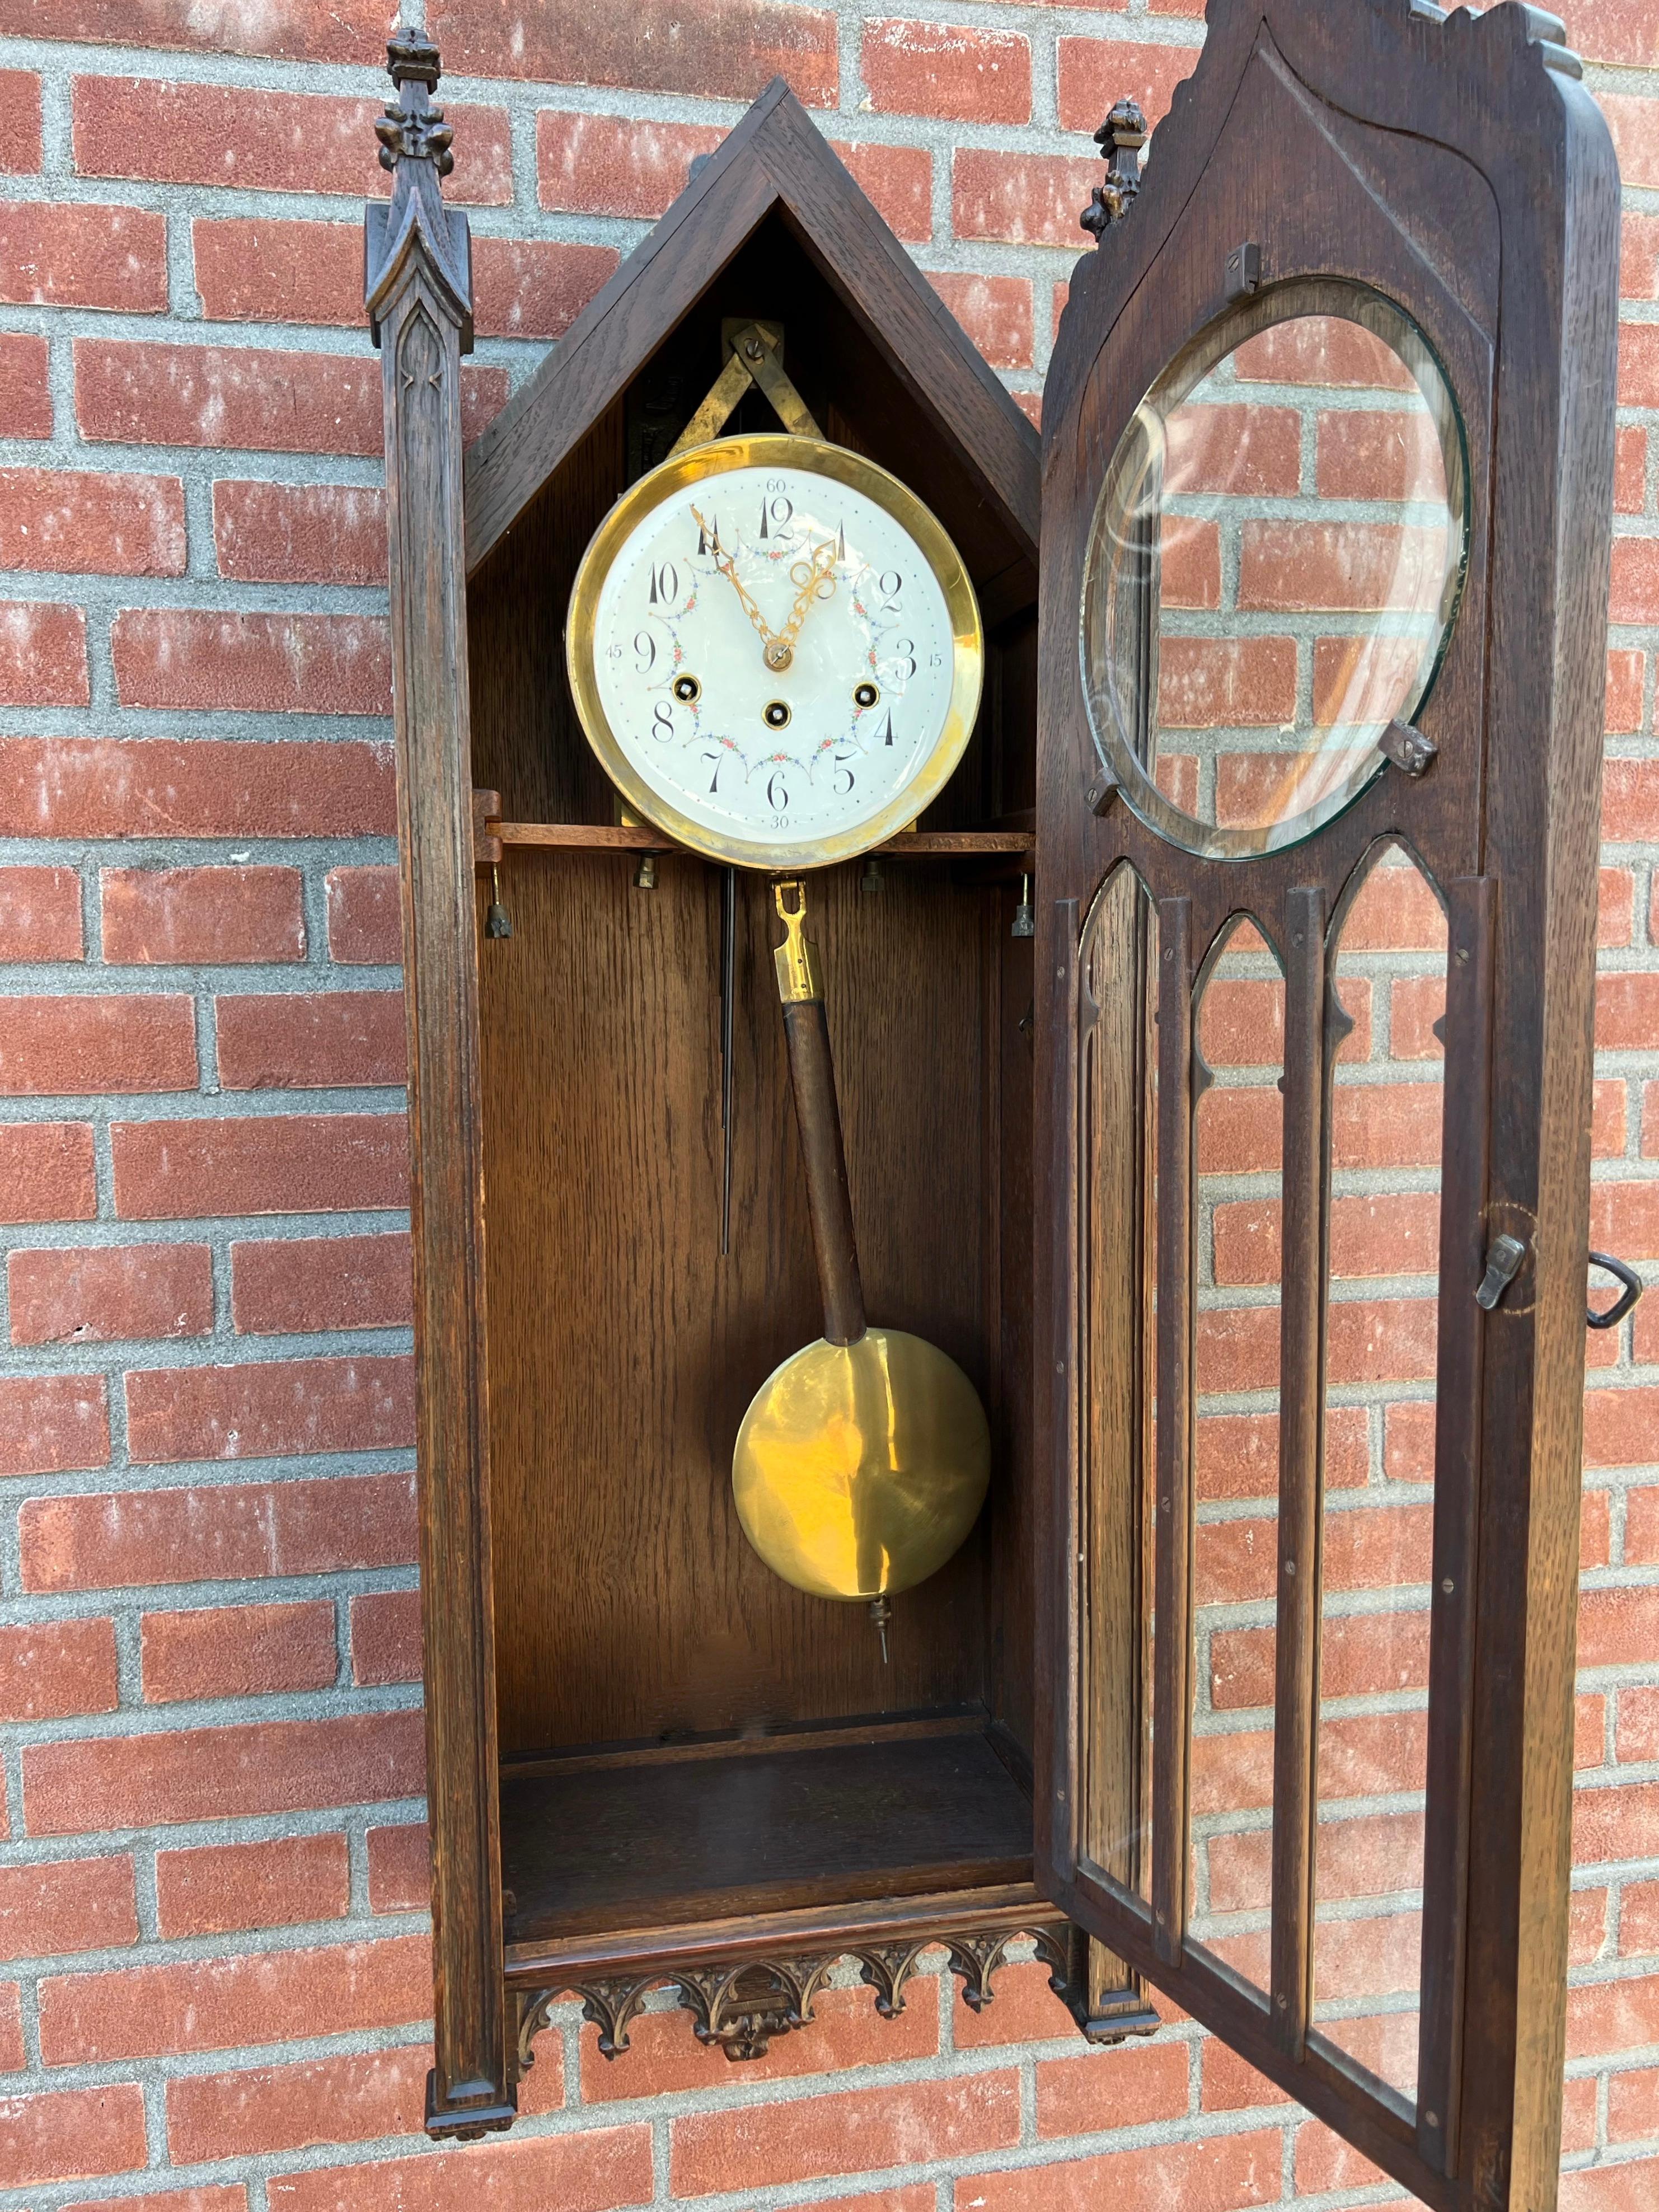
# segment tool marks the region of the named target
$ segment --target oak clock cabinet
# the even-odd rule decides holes
[[[1480,19],[1407,1],[1221,0],[1142,169],[1146,120],[1127,100],[1097,133],[1103,166],[1056,342],[1041,443],[814,125],[776,83],[464,458],[459,358],[471,344],[466,226],[441,203],[450,132],[432,102],[436,52],[412,36],[391,47],[390,203],[368,218],[370,325],[384,360],[410,1058],[434,1946],[434,2134],[510,2124],[531,2040],[560,1996],[578,1996],[625,2065],[629,2025],[647,1992],[669,1985],[690,2032],[739,2059],[810,2032],[814,1991],[854,1960],[884,2014],[942,1944],[971,2003],[1011,1946],[1034,1943],[1082,2031],[1096,2041],[1156,2031],[1161,1990],[1435,2206],[1549,2211],[1559,2147],[1589,1079],[1619,186],[1610,143],[1558,22],[1505,4]],[[799,871],[726,866],[625,797],[592,743],[594,682],[567,659],[566,611],[589,543],[631,487],[669,479],[677,456],[774,432],[854,456],[849,481],[899,478],[959,565],[976,702],[958,762],[936,797],[858,857]],[[874,1322],[927,1340],[965,1379],[988,1433],[988,1490],[968,1539],[928,1577],[870,1605],[813,1595],[773,1572],[745,1536],[732,1491],[734,1440],[764,1379],[816,1333],[827,1183],[805,1102],[788,975],[833,1039],[836,1199]],[[732,532],[696,509],[697,550],[785,669],[814,596],[854,588],[845,544],[792,544],[799,588],[790,627],[740,585]],[[708,672],[675,659],[672,701],[696,704]],[[872,659],[855,709],[911,659]]]

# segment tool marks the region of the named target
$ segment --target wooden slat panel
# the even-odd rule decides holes
[[[1284,1261],[1280,1311],[1279,1480],[1273,1792],[1271,1987],[1275,2031],[1285,2052],[1299,2060],[1303,2053],[1310,2008],[1322,1492],[1328,1085],[1325,1021],[1327,982],[1323,891],[1316,887],[1294,886],[1285,898],[1286,955],[1282,1194]]]
[[[1462,878],[1450,885],[1441,1209],[1434,1518],[1418,2112],[1418,2142],[1424,2158],[1449,2175],[1456,2172],[1469,1836],[1474,1618],[1474,1606],[1484,1327],[1473,1295],[1483,1273],[1490,1153],[1491,1033],[1495,884],[1491,878]]]
[[[1155,1948],[1164,1964],[1178,1966],[1182,1958],[1188,1888],[1191,1692],[1192,1528],[1192,1290],[1194,1273],[1192,1195],[1192,1074],[1190,901],[1181,896],[1158,901],[1158,1302],[1155,1595],[1153,1700],[1152,1888]]]

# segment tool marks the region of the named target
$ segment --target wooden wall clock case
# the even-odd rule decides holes
[[[664,1980],[730,2056],[807,2020],[835,1958],[852,1954],[884,2012],[927,1943],[943,1942],[975,2002],[1014,1934],[1028,1931],[1086,2033],[1153,2026],[1144,1984],[1156,1984],[1427,2203],[1547,2211],[1554,2195],[1564,2021],[1580,1395],[1619,190],[1605,131],[1559,26],[1505,5],[1479,21],[1404,1],[1229,0],[1177,93],[1139,193],[1115,150],[1048,380],[1040,529],[1034,434],[781,84],[770,88],[468,457],[460,458],[459,356],[471,344],[465,218],[441,206],[448,132],[431,105],[436,53],[400,38],[380,129],[392,198],[368,212],[368,304],[383,349],[410,1055],[436,2062],[427,2124],[435,2135],[509,2125],[530,2039],[554,1997],[579,1991],[606,2048]],[[738,1106],[732,1255],[718,1243],[718,871],[660,851],[655,890],[634,887],[648,831],[619,826],[574,720],[563,675],[563,605],[577,560],[620,491],[665,451],[720,368],[734,318],[781,322],[787,368],[830,438],[892,467],[932,507],[962,549],[986,614],[987,705],[963,766],[933,817],[884,860],[878,889],[841,868],[816,886],[872,1311],[939,1342],[968,1369],[991,1414],[993,1494],[976,1540],[899,1607],[885,1675],[862,1612],[789,1591],[746,1552],[729,1505],[735,1423],[755,1382],[811,1329],[814,1302],[761,882],[743,884],[738,951]],[[1287,969],[1280,1565],[1316,1545],[1322,1474],[1328,927],[1379,836],[1407,842],[1445,897],[1455,944],[1448,1022],[1419,2094],[1413,2105],[1332,2047],[1309,2015],[1319,1586],[1280,1601],[1270,1990],[1255,1990],[1191,1939],[1185,1925],[1192,1543],[1189,1416],[1139,1449],[1145,1407],[1085,1465],[1079,1436],[1096,1388],[1190,1407],[1191,1232],[1174,1212],[1190,1164],[1194,980],[1234,912],[1253,914]],[[1306,276],[1368,285],[1398,303],[1443,367],[1469,453],[1468,575],[1444,663],[1417,726],[1436,749],[1428,774],[1388,768],[1312,840],[1238,864],[1162,842],[1103,778],[1083,696],[1077,640],[1085,547],[1126,423],[1160,373],[1227,314],[1270,316],[1274,288]],[[1141,1214],[1099,1231],[1077,1158],[1085,932],[1106,878],[1133,863],[1171,956],[1114,1033],[1153,1040],[1160,1081],[1132,1066],[1115,1127],[1140,1166]],[[1084,1793],[1117,1795],[1140,1840],[1092,1856]],[[483,941],[480,861],[502,860],[510,941]],[[1500,1234],[1522,1248],[1518,1269],[1490,1313],[1475,1304]],[[1021,871],[1036,871],[1039,932],[1010,935]],[[1079,1531],[1103,1531],[1109,1577],[1077,1571]]]

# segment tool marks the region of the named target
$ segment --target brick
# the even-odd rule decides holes
[[[1628,211],[1624,216],[1621,232],[1620,289],[1624,297],[1648,300],[1659,298],[1659,216]]]
[[[1659,186],[1659,125],[1650,97],[1637,94],[1620,94],[1603,92],[1598,94],[1598,104],[1608,125],[1620,167],[1622,182],[1627,186]]]
[[[385,584],[388,548],[384,495],[379,488],[338,484],[286,484],[258,480],[221,480],[213,488],[214,533],[220,574],[240,580],[372,585]]]
[[[1294,410],[1261,406],[1204,404],[1182,407],[1170,422],[1168,476],[1170,491],[1183,494],[1227,493],[1238,497],[1294,495],[1300,473],[1301,419]]]
[[[0,868],[0,961],[77,961],[84,957],[80,878],[73,867],[23,866]]]
[[[1128,95],[1139,101],[1150,125],[1156,125],[1166,113],[1175,86],[1190,74],[1197,60],[1197,47],[1065,36],[1058,40],[1058,112],[1062,130],[1092,133],[1117,100]]]
[[[1206,1414],[1196,1424],[1196,1482],[1200,1501],[1276,1497],[1278,1486],[1279,1432],[1276,1414]],[[1328,1489],[1364,1485],[1369,1475],[1369,1446],[1366,1413],[1362,1407],[1329,1407],[1327,1413],[1325,1482]]]
[[[877,110],[939,117],[977,123],[1025,123],[1031,115],[1031,70],[1030,42],[1016,33],[879,17],[864,21],[860,65],[870,104]]]
[[[316,2144],[370,2141],[390,2136],[419,2135],[423,2121],[425,2079],[432,2055],[428,2046],[412,2046],[362,2054],[343,2054],[302,2064],[245,2069],[227,2074],[189,2076],[167,2084],[167,2125],[169,2155],[179,2164],[308,2148]]]
[[[912,1984],[905,2008],[889,2021],[878,2018],[870,1990],[827,1990],[814,1999],[812,2027],[805,2033],[775,2039],[746,2081],[793,2079],[875,2063],[900,2063],[931,2058],[938,2051],[938,2008],[932,1980]],[[583,2031],[580,2039],[582,2101],[586,2105],[725,2088],[726,2077],[717,2070],[724,2063],[716,2049],[696,2040],[683,2012],[643,2014],[629,2025],[629,2051],[613,2062],[599,2056],[597,2034]],[[557,2065],[557,2039],[548,2036],[537,2047],[537,2072],[549,2056]]]
[[[1236,374],[1242,380],[1346,388],[1387,390],[1413,395],[1417,390],[1408,368],[1385,341],[1345,316],[1302,316],[1272,325],[1238,348],[1232,358]]]
[[[1320,1692],[1324,1698],[1386,1695],[1428,1687],[1428,1616],[1426,1613],[1327,1616],[1321,1629]],[[1273,1703],[1274,1653],[1273,1628],[1218,1630],[1211,1636],[1212,1705],[1221,1711],[1265,1706]]]
[[[416,1553],[413,1476],[402,1472],[368,1476],[37,1498],[24,1502],[19,1515],[22,1586],[40,1592],[309,1574],[412,1564]]]
[[[113,1625],[107,1618],[37,1621],[0,1629],[0,1721],[11,1722],[55,1718],[116,1709],[119,1698]]]
[[[76,416],[84,437],[94,441],[380,457],[383,442],[381,375],[378,356],[343,356],[213,344],[140,343],[88,338],[74,341]],[[461,394],[464,434],[475,437],[504,403],[508,386],[505,369],[464,368]]]
[[[184,994],[132,994],[0,999],[0,1094],[14,1097],[194,1091],[198,1079],[193,1003]]]
[[[1659,1182],[1650,1180],[1633,1182],[1597,1182],[1591,1188],[1591,1246],[1630,1260],[1659,1257]],[[1601,1288],[1610,1287],[1605,1275],[1592,1279]]]
[[[309,1923],[344,1916],[349,1904],[349,1867],[347,1839],[340,1833],[331,1832],[158,1852],[155,1860],[158,1929],[167,1938],[220,1935],[251,1929]]]
[[[138,1465],[407,1447],[414,1442],[413,1363],[406,1357],[261,1362],[242,1366],[154,1370],[128,1373],[125,1379],[131,1456]]]
[[[1583,1439],[1584,1463],[1589,1467],[1645,1465],[1659,1458],[1659,1389],[1592,1389],[1586,1394]]]
[[[1418,1084],[1337,1085],[1333,1092],[1331,1118],[1334,1165],[1339,1169],[1383,1168],[1437,1164],[1441,1151],[1443,1090],[1438,1080]]]
[[[1620,405],[1650,407],[1659,402],[1659,327],[1628,323],[1620,325],[1619,343],[1617,394]]]
[[[25,1745],[23,1752],[23,1802],[29,1829],[36,1835],[72,1834],[370,1803],[420,1794],[425,1765],[422,1713],[398,1711],[311,1721],[276,1722]],[[159,2051],[199,2046],[163,2038],[143,2047]],[[419,2020],[430,2004],[429,1987],[418,2007],[394,2016]],[[295,2032],[325,2033],[319,2021]]]
[[[22,70],[0,70],[0,111],[6,115],[6,141],[0,151],[0,172],[11,174],[32,174],[40,172],[43,160],[40,78],[34,72]]]
[[[897,237],[908,243],[927,242],[933,236],[933,155],[925,149],[868,143],[831,140],[832,149]]]
[[[1586,2056],[1606,2057],[1626,2049],[1659,2043],[1659,1975],[1571,1988],[1568,1991],[1566,2055],[1569,2060]]]
[[[1444,534],[1439,530],[1369,523],[1246,520],[1242,526],[1238,603],[1241,608],[1270,611],[1413,609],[1431,600],[1444,566]]]
[[[429,1843],[426,1823],[421,1822],[369,1829],[367,1835],[370,1904],[375,1912],[426,1910],[430,1899]]]
[[[1626,1686],[1620,1691],[1617,1707],[1616,1756],[1620,1764],[1647,1763],[1659,1759],[1659,1687]]]
[[[216,708],[241,711],[381,715],[390,709],[390,651],[386,623],[377,618],[349,615],[234,614],[168,608],[120,611],[112,623],[111,648],[118,695],[124,705],[168,709]]]
[[[672,2193],[688,2197],[771,2186],[804,2179],[866,2172],[910,2162],[968,2155],[1014,2144],[1019,2137],[1019,2076],[1010,2071],[824,2095],[745,2108],[681,2115],[672,2124],[670,2164]]]
[[[1200,2105],[1203,2112],[1230,2112],[1288,2103],[1289,2097],[1224,2044],[1211,2037],[1202,2044]]]
[[[1602,801],[1602,836],[1612,843],[1649,842],[1659,838],[1659,761],[1611,759],[1604,763]]]
[[[383,64],[387,17],[380,0],[276,0],[252,9],[241,7],[203,8],[194,0],[0,0],[0,33],[110,45],[265,56],[283,59]]]
[[[247,2212],[246,2189],[240,2184],[170,2191],[157,2195],[128,2195],[115,2198],[66,2206],[63,2212]]]
[[[1037,244],[1080,250],[1082,237],[1079,218],[1101,175],[1097,161],[965,148],[955,151],[952,169],[952,222],[958,238],[990,240],[1018,245]]]
[[[226,1090],[401,1085],[406,1078],[406,1030],[403,993],[334,991],[219,997],[216,1015],[220,1078]]]
[[[1319,1730],[1319,1792],[1322,1800],[1376,1796],[1422,1789],[1426,1746],[1425,1716],[1413,1712],[1372,1717],[1327,1718]],[[1236,1812],[1268,1806],[1272,1797],[1272,1735],[1267,1730],[1197,1736],[1194,1747],[1193,1806],[1194,1814]]]
[[[1608,732],[1630,733],[1640,730],[1645,658],[1641,651],[1628,647],[1612,649],[1607,653],[1604,722]]]
[[[1320,497],[1397,501],[1409,499],[1444,500],[1446,489],[1443,458],[1431,417],[1418,410],[1321,411],[1316,423],[1316,487]]]
[[[365,1114],[281,1116],[118,1124],[112,1130],[117,1213],[131,1220],[401,1207],[407,1200],[406,1140],[402,1116]]]
[[[0,707],[88,705],[90,696],[86,646],[86,617],[80,607],[52,602],[0,601]]]
[[[555,338],[562,334],[617,267],[619,255],[612,247],[554,240],[479,237],[473,246],[477,323],[479,335]]]
[[[106,1384],[103,1376],[70,1375],[0,1379],[0,1476],[60,1473],[100,1468],[109,1463],[110,1441]]]
[[[979,2174],[957,2189],[957,2212],[1020,2212],[1040,2203],[1042,2212],[1097,2212],[1103,2203],[1133,2203],[1139,2212],[1237,2212],[1237,2208],[1277,2203],[1280,2193],[1281,2134],[1273,2129],[1065,2160],[1048,2166]]]
[[[1446,917],[1430,883],[1414,866],[1383,865],[1373,868],[1350,906],[1342,925],[1340,948],[1342,954],[1367,951],[1423,951],[1433,953],[1443,966],[1447,945]]]
[[[298,324],[350,328],[362,318],[362,240],[358,225],[349,221],[240,217],[194,219],[191,227],[194,281],[204,314],[210,320]]]
[[[46,1957],[136,1943],[138,1935],[133,1864],[128,1855],[0,1867],[0,1956],[9,1960]]]
[[[1594,1668],[1648,1664],[1659,1647],[1659,1587],[1584,1589],[1580,1593],[1578,1617],[1578,1664],[1581,1671]]]
[[[238,1333],[277,1334],[349,1328],[408,1327],[412,1323],[411,1247],[407,1234],[270,1240],[232,1244],[232,1316]]]
[[[447,70],[456,75],[580,83],[743,100],[752,100],[776,74],[783,76],[806,106],[834,106],[839,76],[834,14],[781,0],[685,0],[667,20],[621,9],[595,12],[581,0],[510,0],[505,6],[473,0],[435,0],[427,28],[443,52]]]
[[[307,947],[303,911],[303,878],[297,869],[278,866],[105,869],[100,875],[103,951],[107,962],[137,964],[220,964],[296,962],[304,958]]]
[[[1050,1986],[1050,1969],[1039,1960],[1003,1965],[997,1972],[993,1986],[993,2002],[975,2011],[964,2002],[960,1984],[954,1985],[951,2001],[951,2041],[958,2051],[1049,2041],[1061,2038],[1074,2043],[1077,2027],[1067,2008]]]
[[[398,874],[395,867],[359,866],[332,869],[325,880],[331,956],[337,962],[351,964],[396,964],[402,960],[402,945]]]
[[[0,569],[171,576],[184,574],[187,556],[183,486],[177,477],[31,468],[0,469]]]
[[[0,1218],[8,1223],[88,1220],[96,1218],[97,1206],[92,1129],[88,1123],[37,1122],[0,1127]]]
[[[167,305],[166,218],[157,211],[131,207],[0,200],[0,300],[7,303],[94,308],[145,313],[164,313]]]
[[[1659,65],[1659,26],[1642,0],[1572,0],[1566,12],[1569,42],[1585,60],[1644,68]]]
[[[19,1344],[81,1343],[190,1336],[207,1334],[213,1326],[212,1255],[206,1245],[161,1243],[147,1245],[13,1251],[7,1265],[11,1341]]]
[[[1208,639],[1176,635],[1164,639],[1160,658],[1158,713],[1164,728],[1278,726],[1294,715],[1297,648],[1292,639],[1279,637]]]
[[[611,2208],[644,2204],[653,2195],[651,2135],[647,2124],[636,2123],[606,2130],[489,2142],[471,2147],[333,2169],[323,2168],[274,2176],[266,2185],[270,2212],[611,2212]]]
[[[18,1984],[0,1982],[0,2075],[22,2072],[27,2064],[22,2027],[20,1988]]]
[[[127,2059],[395,2026],[420,2021],[431,2007],[429,1949],[425,1937],[394,1937],[332,1947],[239,1955],[42,1979],[40,1990],[41,2051],[47,2064]]]
[[[143,1694],[147,1702],[161,1703],[213,1698],[240,1698],[331,1686],[337,1674],[334,1606],[324,1599],[280,1604],[248,1604],[143,1614],[141,1624]]]
[[[1615,2072],[1608,2078],[1608,2141],[1615,2142],[1639,2141],[1650,2136],[1659,2137],[1659,2067]]]
[[[1294,2154],[1295,2185],[1298,2195],[1314,2195],[1340,2190],[1371,2188],[1386,2181],[1387,2176],[1354,2148],[1318,2121],[1309,2121],[1297,2129]]]
[[[1597,945],[1603,949],[1629,946],[1633,941],[1633,923],[1635,879],[1631,870],[1604,866],[1598,871]]]
[[[0,738],[0,836],[59,837],[390,836],[396,828],[392,747],[368,742],[67,739]]]
[[[1620,1950],[1626,1956],[1659,1954],[1659,1882],[1626,1883],[1622,1887],[1620,1904]]]
[[[422,1674],[422,1623],[419,1590],[376,1592],[352,1597],[349,1604],[353,1680],[361,1686],[375,1686],[420,1680]]]
[[[6,422],[9,436],[45,440],[52,434],[52,405],[48,380],[49,349],[46,337],[25,333],[0,333],[0,418]]]
[[[1659,541],[1622,535],[1614,539],[1608,617],[1611,623],[1650,625],[1659,621]]]
[[[656,220],[687,185],[691,161],[714,149],[726,134],[716,127],[678,125],[657,120],[545,109],[537,114],[538,198],[543,209]]]
[[[164,184],[243,187],[254,191],[386,196],[391,179],[380,165],[373,127],[382,102],[263,88],[253,101],[238,87],[96,75],[72,82],[72,146],[76,170],[82,176],[129,178]],[[456,204],[509,205],[512,199],[510,122],[505,108],[449,102],[441,103],[454,133],[454,169],[444,181],[444,198]]]
[[[1625,1555],[1627,1565],[1659,1565],[1659,1488],[1634,1490],[1627,1495]]]
[[[1645,506],[1648,441],[1646,430],[1636,428],[1618,428],[1615,434],[1614,511],[1622,514],[1640,514]]]
[[[1087,2051],[1058,2059],[1040,2060],[1036,2068],[1037,2134],[1043,2139],[1095,2132],[1185,2117],[1188,2109],[1188,2051],[1182,2043],[1155,2043],[1105,2051]]]
[[[143,2167],[147,2156],[143,2092],[134,2083],[0,2098],[0,2186],[15,2188],[127,2172]]]
[[[994,368],[1030,368],[1033,362],[1033,316],[1030,280],[967,273],[933,273],[928,279],[943,301],[988,362]]]
[[[1606,2166],[1563,2174],[1559,2200],[1559,2212],[1647,2212],[1659,2187],[1659,2159]]]

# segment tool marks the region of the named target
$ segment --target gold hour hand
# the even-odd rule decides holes
[[[762,641],[763,656],[769,666],[778,670],[787,665],[793,655],[791,647],[773,633],[757,605],[736,572],[735,565],[719,542],[717,530],[709,526],[694,505],[690,510],[705,538],[716,565],[730,581],[751,623]]]

